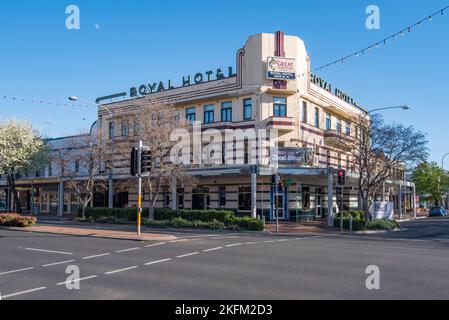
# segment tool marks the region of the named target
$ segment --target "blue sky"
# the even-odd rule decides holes
[[[385,37],[447,5],[445,0],[408,0],[386,1],[342,0],[338,1],[324,0],[305,1],[295,0],[274,1],[256,0],[197,1],[97,0],[39,0],[11,0],[0,2],[0,119],[14,116],[31,120],[50,137],[75,134],[88,128],[95,119],[96,111],[93,106],[62,106],[5,100],[3,96],[13,96],[65,103],[71,94],[87,100],[125,90],[131,86],[150,81],[174,79],[196,72],[235,64],[235,53],[245,42],[249,35],[282,30],[288,34],[297,35],[304,40],[314,68],[330,62]],[[449,118],[448,91],[449,11],[443,16],[438,16],[429,24],[387,45],[346,63],[320,71],[320,75],[347,92],[368,109],[405,104],[411,105],[413,109],[407,112],[393,110],[384,112],[385,119],[411,125],[428,134],[433,160],[440,162],[443,154],[449,151],[447,124]],[[372,3],[380,7],[381,13],[381,30],[368,30],[365,26],[365,8]],[[81,13],[81,30],[69,31],[65,28],[66,7],[72,4],[79,6]]]

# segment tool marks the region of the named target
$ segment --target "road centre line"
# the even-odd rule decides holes
[[[25,250],[39,252],[52,253],[64,255],[73,255],[73,253],[67,252],[55,251],[43,249],[29,248],[25,248]]]
[[[1,297],[2,299],[6,299],[21,295],[23,295],[35,292],[40,291],[47,289],[47,287],[39,287],[41,288],[37,288],[28,290],[15,293],[7,295]]]
[[[244,244],[248,245],[252,245],[259,244],[262,242],[247,242]]]
[[[173,259],[169,258],[168,259],[164,259],[156,261],[146,263],[145,266],[147,266],[161,263],[170,261]]]
[[[58,286],[60,286],[68,284],[72,284],[77,282],[81,282],[82,281],[91,279],[99,277],[97,275],[93,275],[93,276],[86,277],[78,279],[65,281],[66,282],[57,283]]]
[[[17,273],[25,271],[33,270],[34,268],[35,267],[31,267],[27,268],[19,269],[16,270],[8,271],[0,273],[0,276],[10,274]]]
[[[127,249],[116,251],[114,252],[116,253],[123,253],[132,251],[136,251],[141,249],[140,247],[137,247],[133,248]]]
[[[227,249],[228,248],[239,246],[242,246],[244,244],[242,243],[237,243],[233,244],[226,245]]]
[[[95,258],[102,257],[110,255],[110,253],[103,253],[105,254],[100,254],[92,256],[84,257],[83,256],[82,260],[86,260]]]
[[[148,248],[158,246],[168,244],[165,242],[161,242],[159,243],[148,245],[146,245],[145,248]]]
[[[123,272],[131,270],[136,269],[139,267],[137,266],[132,266],[132,267],[116,270],[104,273],[107,275],[109,275]]]
[[[203,252],[208,253],[206,252],[211,252],[223,249],[223,247],[215,247],[217,248],[206,249],[208,250],[203,250]]]
[[[178,256],[175,258],[181,259],[179,258],[184,258],[192,256],[197,255],[200,253],[198,252],[193,252],[195,253],[191,253],[183,255]]]
[[[70,260],[66,261],[59,262],[43,265],[41,266],[45,268],[48,267],[55,266],[59,265],[66,264],[77,261],[75,260]]]

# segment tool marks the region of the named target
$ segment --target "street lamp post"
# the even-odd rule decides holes
[[[108,199],[108,206],[111,210],[114,206],[113,195],[113,172],[112,165],[113,167],[113,162],[111,162],[111,168],[109,169],[108,176],[108,186],[109,190]],[[99,104],[95,103],[95,104],[90,101],[83,99],[80,98],[76,96],[70,96],[68,99],[73,102],[79,101],[83,101],[92,104],[96,105],[100,108],[104,108],[109,114],[113,119],[114,116],[110,109],[104,105]],[[101,121],[100,123],[100,131],[101,129]],[[112,149],[112,154],[114,154],[114,152]],[[114,147],[114,143],[112,147],[113,149]]]
[[[446,157],[449,156],[449,153],[446,153],[442,158],[441,167],[444,171],[444,162]]]

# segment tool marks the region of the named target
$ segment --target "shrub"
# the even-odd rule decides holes
[[[206,222],[216,220],[223,222],[227,221],[227,220],[235,217],[235,213],[233,211],[211,210],[181,210],[177,212],[178,216],[186,220],[193,221],[202,221]]]
[[[380,220],[374,220],[368,223],[367,228],[369,230],[393,230],[397,228],[399,228],[399,224],[395,221],[387,220],[388,219],[384,219]]]
[[[236,218],[238,217],[231,217],[233,218],[228,218],[225,222],[225,223],[228,228],[235,229],[241,229],[253,231],[261,231],[265,230],[265,226],[263,222],[263,221],[256,219],[248,217]]]
[[[23,216],[16,214],[11,214],[7,213],[9,214],[0,214],[0,225],[2,226],[15,227],[27,227],[32,226],[36,224],[37,220],[35,217],[31,217]]]
[[[359,219],[353,219],[353,231],[361,231],[365,230],[366,224],[365,220]],[[343,228],[346,230],[350,230],[350,219],[348,218],[344,218],[343,221]],[[334,228],[339,229],[340,229],[341,225],[341,221],[339,218],[334,220]]]
[[[195,221],[190,221],[180,218],[176,218],[169,220],[151,220],[146,218],[142,221],[145,226],[159,228],[187,228],[216,229],[220,230],[225,229],[224,223],[217,220],[206,222],[197,220]]]

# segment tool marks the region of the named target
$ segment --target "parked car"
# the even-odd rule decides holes
[[[446,209],[442,207],[433,207],[435,208],[431,208],[430,211],[429,216],[432,217],[446,217],[448,214]]]

